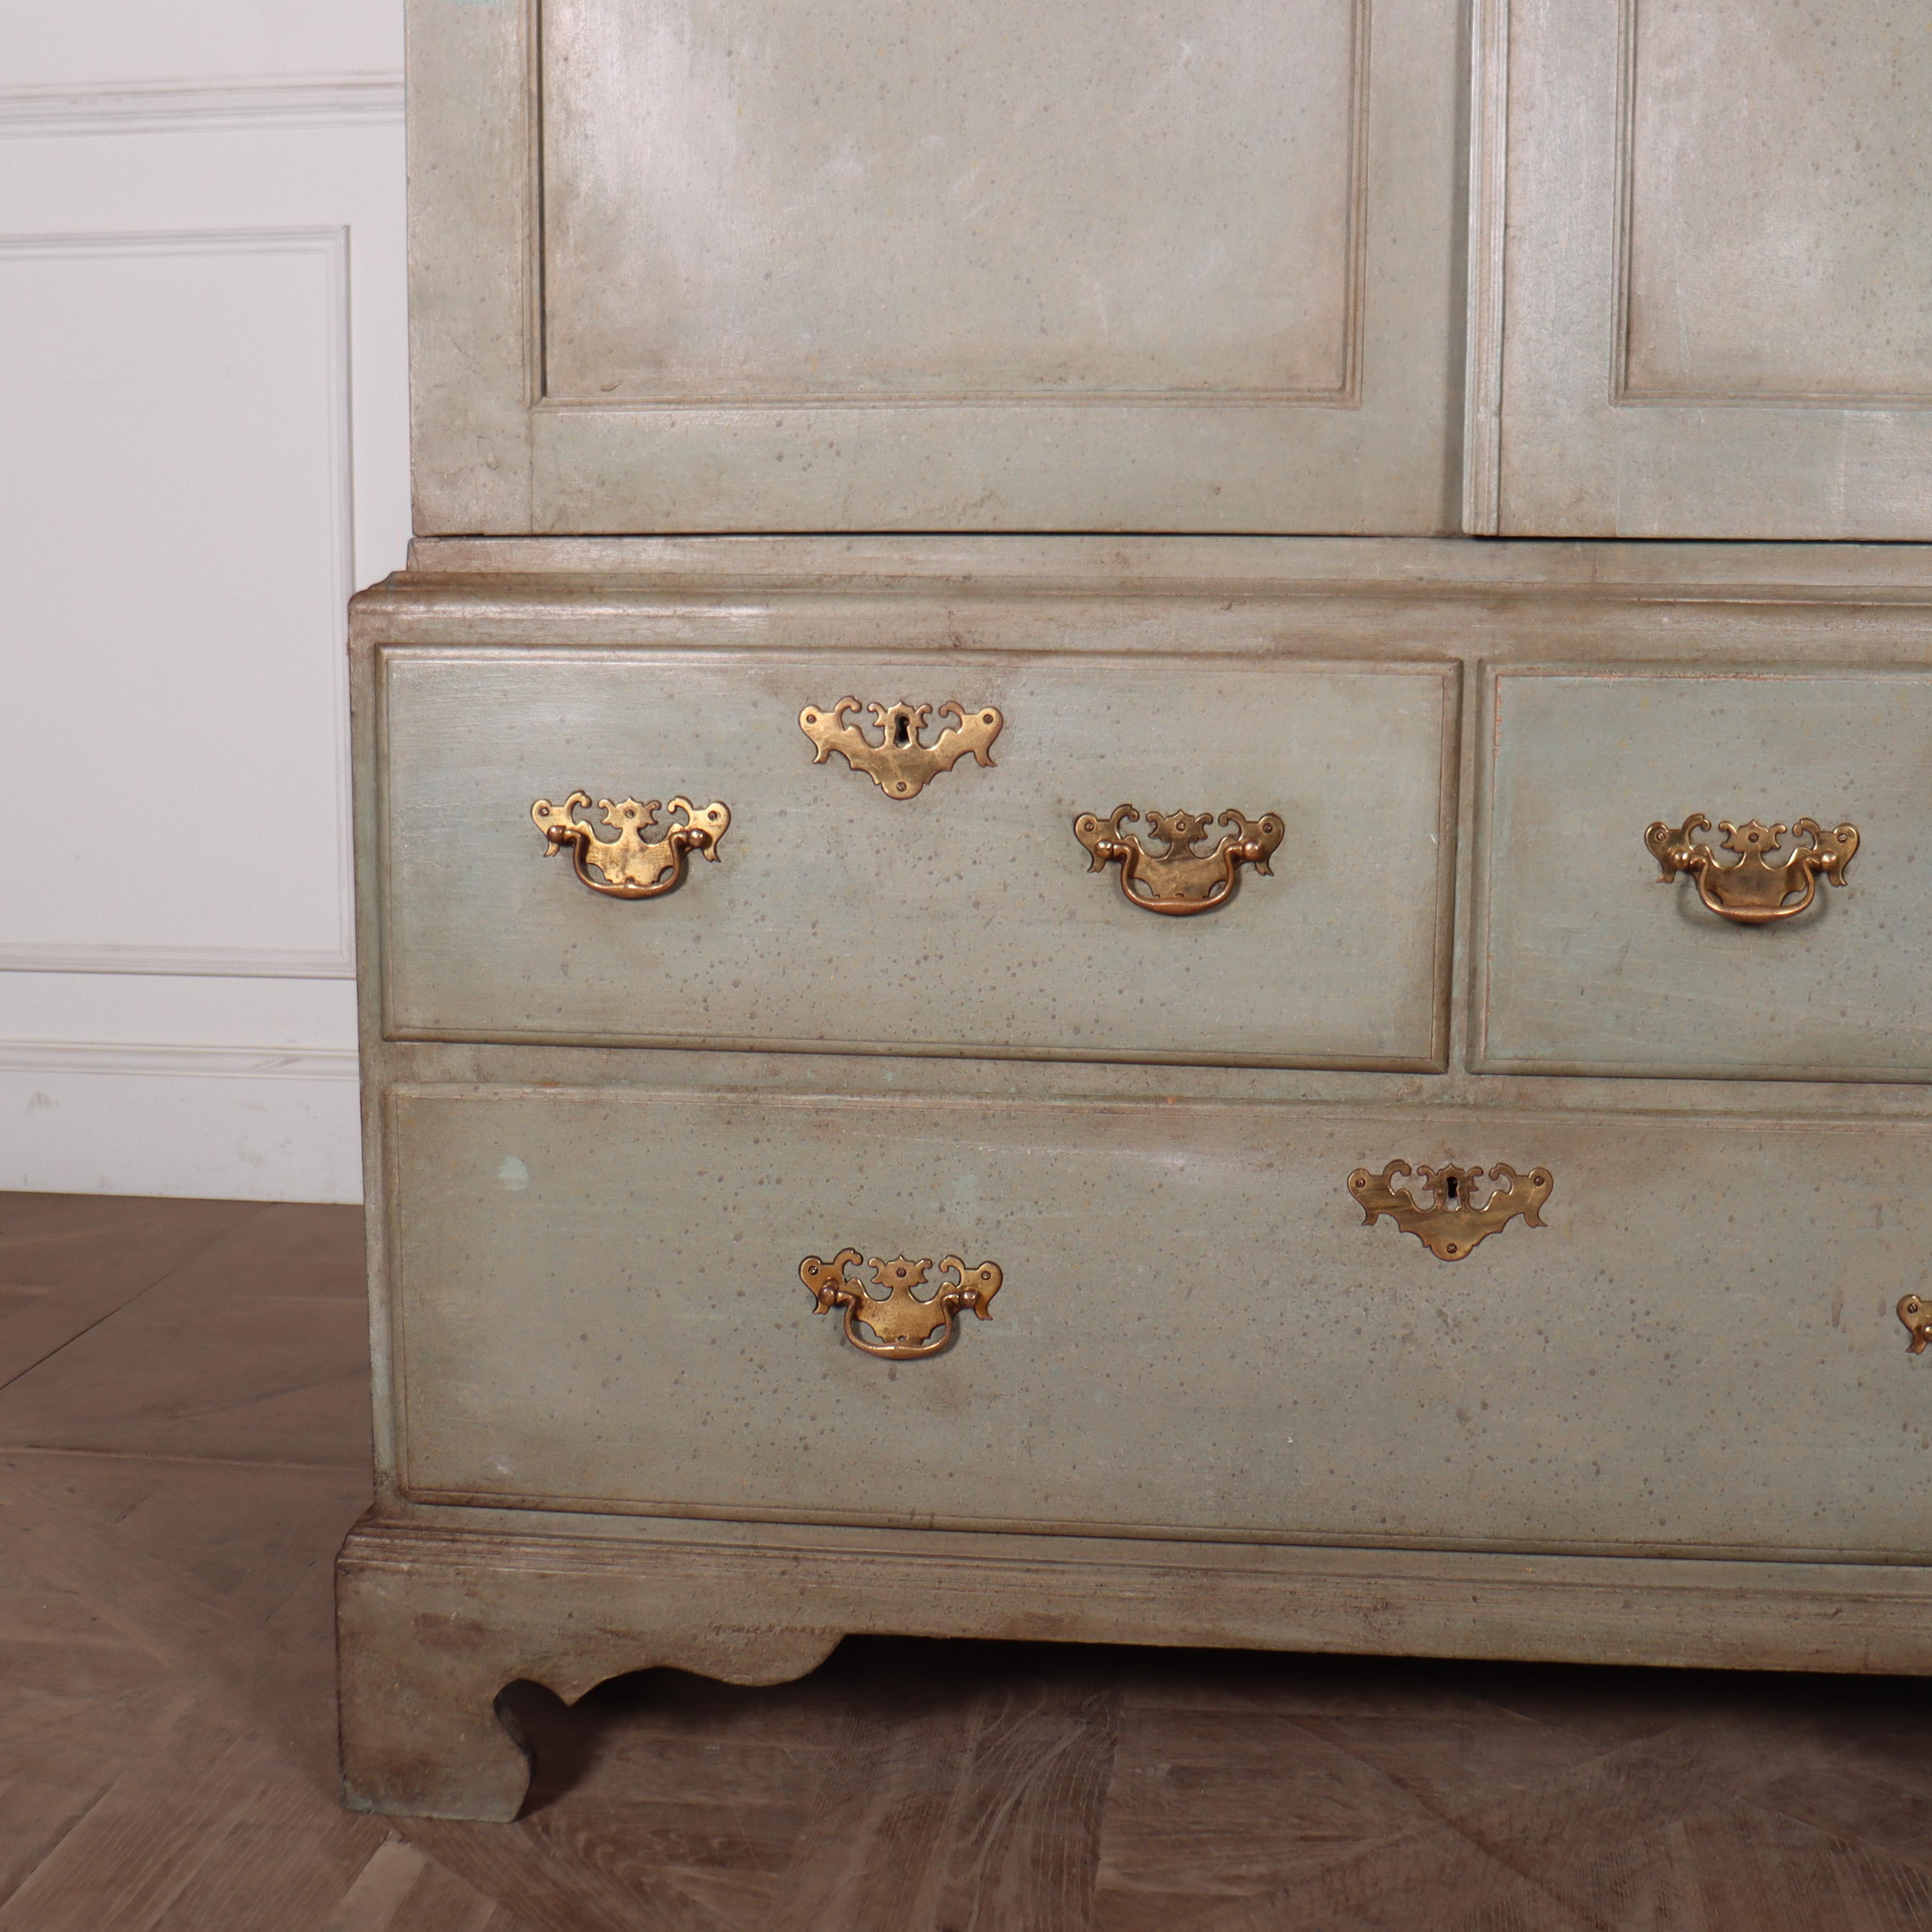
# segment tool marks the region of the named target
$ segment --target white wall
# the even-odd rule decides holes
[[[343,608],[350,590],[401,565],[408,530],[400,0],[0,0],[0,1187],[341,1201],[358,1198]]]

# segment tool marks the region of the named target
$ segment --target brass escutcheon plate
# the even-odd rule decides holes
[[[731,823],[728,807],[716,801],[700,808],[682,796],[668,801],[597,800],[605,825],[619,835],[606,841],[576,818],[576,809],[591,803],[587,794],[575,790],[560,805],[541,798],[531,806],[532,819],[544,836],[546,858],[568,847],[578,877],[589,889],[605,896],[634,899],[658,896],[676,888],[685,875],[686,853],[694,850],[714,863],[718,857],[718,845]],[[684,814],[686,823],[659,828],[657,814],[664,809]],[[601,877],[592,878],[588,868],[595,868]]]
[[[1814,819],[1802,818],[1792,824],[1720,821],[1723,850],[1738,855],[1735,863],[1724,863],[1707,842],[1693,842],[1693,834],[1712,829],[1708,818],[1694,813],[1676,828],[1657,820],[1646,829],[1645,844],[1661,867],[1661,883],[1670,883],[1681,873],[1692,876],[1704,905],[1733,923],[1762,924],[1794,917],[1812,904],[1820,876],[1841,887],[1846,882],[1846,868],[1859,847],[1858,828],[1846,823],[1827,832]],[[1772,857],[1787,831],[1810,842],[1795,847],[1774,862]]]
[[[800,1277],[814,1297],[819,1312],[842,1307],[845,1339],[869,1354],[900,1360],[937,1354],[952,1340],[956,1316],[969,1309],[982,1320],[990,1319],[990,1304],[1002,1286],[1002,1270],[992,1262],[970,1266],[957,1256],[948,1256],[939,1264],[942,1274],[957,1277],[923,1299],[917,1293],[933,1266],[931,1259],[914,1260],[903,1256],[890,1261],[869,1260],[874,1283],[886,1292],[876,1295],[847,1276],[847,1268],[862,1259],[858,1250],[846,1247],[827,1262],[811,1255],[800,1264]],[[859,1330],[862,1323],[876,1339],[868,1340]]]
[[[1092,813],[1081,814],[1073,822],[1074,836],[1090,856],[1089,872],[1102,872],[1108,863],[1118,863],[1120,890],[1130,903],[1142,909],[1174,916],[1202,913],[1224,904],[1235,892],[1240,868],[1245,864],[1271,877],[1270,858],[1285,837],[1285,822],[1272,812],[1253,820],[1232,808],[1219,815],[1150,812],[1144,816],[1161,849],[1150,853],[1126,824],[1143,816],[1136,806],[1125,803],[1105,820]],[[1199,849],[1216,824],[1227,829],[1211,851]]]
[[[900,801],[915,797],[934,777],[950,770],[962,758],[970,755],[983,768],[994,765],[989,749],[1003,728],[1003,714],[990,705],[969,710],[953,699],[938,706],[939,716],[953,718],[930,746],[920,741],[933,707],[925,704],[869,703],[865,706],[882,733],[882,742],[874,745],[848,716],[861,709],[861,701],[849,694],[829,707],[808,706],[800,714],[800,728],[818,748],[814,764],[825,764],[833,752],[839,752],[852,770],[870,776],[889,798]]]
[[[1454,1262],[1466,1258],[1478,1244],[1520,1215],[1527,1227],[1543,1228],[1539,1210],[1552,1191],[1553,1178],[1548,1169],[1538,1166],[1524,1177],[1504,1162],[1492,1163],[1486,1198],[1479,1207],[1468,1184],[1484,1178],[1483,1167],[1411,1168],[1407,1162],[1394,1160],[1378,1175],[1365,1168],[1355,1169],[1348,1178],[1348,1189],[1364,1211],[1364,1226],[1372,1226],[1384,1214],[1404,1232],[1414,1234],[1438,1258]],[[1433,1198],[1426,1203],[1392,1184],[1398,1178],[1412,1174],[1429,1190]]]

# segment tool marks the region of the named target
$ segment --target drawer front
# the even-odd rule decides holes
[[[418,1498],[825,1521],[1059,1528],[1552,1549],[1906,1556],[1932,1554],[1923,1498],[1932,1460],[1932,1354],[1912,1356],[1894,1304],[1925,1280],[1924,1186],[1932,1127],[1330,1113],[1289,1107],[416,1088],[391,1096],[392,1221],[406,1488]],[[800,1262],[850,1249],[868,1258],[994,1263],[1001,1276],[986,1321],[960,1316],[951,1344],[929,1359],[892,1361],[860,1352],[801,1282]],[[1394,1160],[1546,1167],[1555,1184],[1536,1228],[1515,1220],[1451,1262],[1383,1218],[1366,1226],[1346,1178]]]
[[[1932,1078],[1932,1009],[1924,987],[1932,945],[1932,674],[1911,671],[1718,673],[1633,668],[1499,670],[1490,686],[1490,764],[1478,924],[1478,1064],[1484,1071],[1923,1080]],[[1678,828],[1694,812],[1718,823],[1690,835],[1727,866],[1743,855],[1726,848],[1720,822],[1816,820],[1826,838],[1844,823],[1859,833],[1843,887],[1820,877],[1808,908],[1771,923],[1742,923],[1704,903],[1698,880],[1681,872],[1667,884],[1644,838],[1653,822]],[[1714,894],[1749,912],[1748,896],[1707,874]]]
[[[495,1038],[1427,1068],[1443,1062],[1457,670],[1444,665],[1357,668],[1208,660],[814,661],[776,656],[392,650],[383,658],[386,1024],[392,1036]],[[1282,836],[1268,877],[1243,866],[1233,896],[1201,916],[1162,916],[1124,898],[1118,864],[1092,860],[1072,829],[1079,814],[1109,814],[1125,800],[1150,811],[1277,814]],[[661,897],[626,902],[586,890],[532,821],[533,802],[563,800],[574,788],[599,798],[722,801],[731,816],[718,855]],[[898,798],[834,751],[820,764],[800,712],[855,693],[867,701],[994,708],[1004,720],[983,767],[970,755]]]

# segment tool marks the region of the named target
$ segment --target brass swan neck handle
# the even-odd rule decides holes
[[[1702,902],[1709,910],[1736,924],[1763,924],[1795,917],[1813,904],[1820,876],[1841,887],[1846,882],[1846,869],[1858,849],[1860,836],[1856,826],[1845,823],[1827,831],[1813,819],[1803,817],[1791,824],[1720,821],[1722,850],[1739,856],[1730,864],[1720,860],[1708,843],[1693,841],[1693,834],[1712,829],[1708,818],[1694,813],[1676,828],[1661,820],[1653,822],[1645,831],[1645,845],[1660,866],[1662,883],[1671,883],[1681,872],[1693,878]],[[1787,832],[1808,841],[1773,861],[1780,839]]]
[[[1135,805],[1124,803],[1105,820],[1092,813],[1081,814],[1073,822],[1074,836],[1090,856],[1089,872],[1100,872],[1109,863],[1118,863],[1120,890],[1130,903],[1143,910],[1171,916],[1192,916],[1220,907],[1234,895],[1244,864],[1271,877],[1270,858],[1285,837],[1285,823],[1273,812],[1252,820],[1236,808],[1223,811],[1217,820],[1210,814],[1149,812],[1144,818],[1160,849],[1150,852],[1126,824],[1144,816]],[[1217,824],[1226,830],[1211,850],[1200,849]]]
[[[568,848],[578,878],[590,890],[604,896],[631,899],[659,896],[675,889],[685,877],[686,854],[693,850],[713,863],[718,857],[718,845],[731,824],[729,808],[717,801],[700,808],[682,796],[664,801],[597,800],[605,826],[619,836],[607,841],[576,818],[576,810],[592,802],[586,792],[574,790],[560,805],[539,799],[530,808],[532,820],[545,836],[544,857]],[[686,822],[660,828],[657,814],[664,809],[684,814]]]
[[[1932,1302],[1915,1292],[1906,1294],[1897,1304],[1897,1315],[1911,1337],[1908,1347],[1909,1354],[1923,1354],[1932,1340]]]
[[[858,1250],[844,1247],[828,1262],[810,1255],[800,1264],[800,1278],[814,1296],[818,1312],[842,1308],[845,1339],[868,1354],[896,1360],[913,1359],[939,1354],[952,1340],[956,1316],[969,1310],[981,1320],[990,1319],[990,1304],[1004,1280],[1000,1266],[990,1262],[974,1265],[950,1254],[939,1264],[942,1274],[956,1277],[928,1298],[918,1294],[934,1263],[901,1256],[890,1262],[874,1258],[868,1262],[874,1285],[886,1292],[876,1294],[848,1276],[846,1268],[862,1259]],[[862,1324],[874,1337],[868,1340],[861,1331]]]

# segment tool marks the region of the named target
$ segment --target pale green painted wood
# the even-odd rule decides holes
[[[807,1520],[1192,1532],[1512,1548],[1910,1556],[1931,1553],[1923,1497],[1932,1360],[1911,1358],[1892,1304],[1923,1278],[1923,1238],[1907,1214],[1932,1147],[1926,1124],[1719,1123],[1225,1106],[490,1089],[399,1091],[391,1101],[407,1491],[423,1500],[512,1501]],[[988,1321],[970,1320],[944,1355],[896,1365],[854,1350],[799,1282],[799,1262],[850,1245],[868,1256],[996,1260],[1006,1276]],[[1345,1177],[1395,1159],[1550,1166],[1557,1181],[1541,1230],[1514,1222],[1460,1263],[1440,1262],[1385,1221],[1366,1228]]]
[[[611,0],[473,5],[411,0],[410,98],[414,467],[418,529],[454,532],[892,530],[1439,532],[1454,526],[1460,481],[1460,7],[1442,0],[1256,0],[1179,15],[1148,0],[1040,6],[997,0],[934,10],[896,0],[827,0],[812,7],[679,0],[643,8]]]
[[[1819,1564],[1344,1549],[789,1528],[766,1540],[730,1523],[549,1516],[469,1508],[372,1510],[351,1532],[338,1565],[338,1624],[345,1802],[356,1809],[509,1821],[523,1805],[530,1766],[491,1711],[505,1683],[533,1680],[570,1702],[618,1673],[667,1666],[740,1682],[771,1683],[815,1668],[848,1632],[1030,1641],[1148,1643],[1667,1666],[1912,1673],[1932,1663],[1932,1573],[1922,1566]]]
[[[1350,235],[1358,164],[1360,4],[1298,0],[1175,14],[1160,0],[1117,0],[1108,8],[972,0],[937,10],[919,0],[670,0],[644,14],[624,0],[549,0],[542,15],[545,396],[555,406],[745,401],[1112,400],[1226,395],[1342,401],[1354,386],[1355,276]]]
[[[1444,1051],[1455,667],[1340,667],[1194,658],[1083,662],[1044,656],[1001,659],[402,652],[386,657],[387,1024],[397,1034],[1268,1061],[1427,1066]],[[1248,875],[1232,903],[1201,916],[1163,918],[1126,904],[1114,869],[1094,874],[1071,823],[1130,800],[1149,809],[1280,813],[1289,830],[1269,878]],[[530,806],[576,788],[597,796],[722,800],[733,815],[717,864],[693,863],[684,885],[662,898],[628,904],[593,894],[544,849]],[[798,713],[853,692],[866,699],[998,706],[1006,721],[986,770],[967,760],[908,801],[892,800],[837,754],[818,766]]]
[[[1506,210],[1494,210],[1495,142],[1484,154],[1486,207],[1472,276],[1480,288],[1502,248],[1502,327],[1478,342],[1479,395],[1501,383],[1499,521],[1476,511],[1469,526],[1522,536],[1922,539],[1932,536],[1932,329],[1926,298],[1923,237],[1932,213],[1932,122],[1926,114],[1924,9],[1913,0],[1822,0],[1812,4],[1676,5],[1494,0],[1508,8],[1506,58],[1488,37],[1488,98],[1478,100],[1479,121],[1493,125],[1496,94],[1507,94]]]
[[[1845,913],[1887,881],[1890,910],[1915,903],[1916,852],[1870,813],[1918,823],[1925,552],[1791,547],[1231,542],[1226,539],[502,539],[430,542],[412,573],[359,600],[354,620],[361,941],[380,1510],[340,1569],[345,1766],[355,1802],[507,1816],[523,1786],[488,1710],[504,1681],[532,1676],[574,1696],[604,1675],[661,1664],[767,1681],[808,1669],[844,1631],[1208,1642],[1754,1667],[1922,1670],[1929,1358],[1913,1358],[1892,1310],[1923,1285],[1932,1087],[1814,1078],[1772,1084],[1690,1056],[1745,1024],[1779,1040],[1788,987],[1726,998],[1718,970],[1682,981],[1714,1023],[1668,1044],[1660,1079],[1472,1070],[1480,1012],[1456,1011],[1443,1072],[1319,1064],[1366,1010],[1336,996],[1347,974],[1383,1004],[1368,1036],[1444,1042],[1436,994],[1386,968],[1438,963],[1453,858],[1462,956],[1534,989],[1552,962],[1498,946],[1474,847],[1544,850],[1540,884],[1628,878],[1634,907],[1677,918],[1687,891],[1651,885],[1641,827],[1717,798],[1654,802],[1560,704],[1532,720],[1518,797],[1492,812],[1492,720],[1480,704],[1454,781],[1455,659],[1526,668],[1519,686],[1654,683],[1692,658],[1711,688],[1679,722],[1652,706],[1617,742],[1670,754],[1655,776],[1841,778],[1872,820],[1818,931],[1895,992],[1884,951]],[[652,1036],[515,1030],[547,1000],[551,1016],[700,1012],[710,993],[756,995],[769,1015],[801,917],[871,921],[864,964],[913,947],[956,976],[947,1022],[992,1011],[1003,957],[1040,974],[1032,998],[1094,934],[1174,952],[1067,836],[1072,915],[962,916],[960,876],[996,842],[1056,830],[1073,806],[1049,771],[1110,771],[1096,719],[1135,759],[1183,743],[1241,783],[1258,767],[1345,778],[1362,802],[1222,914],[1198,922],[1204,957],[1252,943],[1243,916],[1315,907],[1326,949],[1265,970],[1084,983],[1136,1059],[1011,1058],[1018,1031],[938,1057],[890,1031],[872,1052],[635,1050]],[[740,810],[725,862],[655,905],[610,905],[543,860],[526,807],[538,790],[602,779],[589,769],[511,784],[535,729],[552,756],[650,754],[646,791],[712,790],[658,758],[704,752]],[[809,671],[821,700],[882,668],[914,696],[983,668],[1009,714],[998,769],[963,770],[905,809],[838,766],[815,769],[796,732]],[[797,1280],[797,1262],[848,1242],[1000,1261],[994,1316],[932,1361],[865,1358]],[[1347,1172],[1390,1160],[1548,1164],[1558,1178],[1542,1230],[1514,1226],[1450,1265],[1384,1223],[1372,1229],[1345,1192]],[[775,874],[755,902],[730,897],[746,826],[803,826],[830,884]],[[1160,1064],[1180,1028],[1211,1023],[1311,1048],[1285,1064]],[[909,998],[894,979],[821,974],[818,1011],[901,1025]],[[421,1041],[384,1031],[404,998],[489,1023],[472,1037]],[[724,971],[680,970],[720,907],[737,920]],[[904,826],[946,828],[953,875]]]
[[[1492,770],[1484,837],[1486,877],[1478,910],[1479,1066],[1491,1069],[1672,1075],[1760,1074],[1804,1078],[1932,1079],[1932,847],[1924,836],[1932,756],[1932,673],[1671,672],[1607,666],[1598,670],[1499,672],[1491,683],[1489,735]],[[1688,878],[1666,885],[1642,840],[1646,825],[1701,812],[1713,820],[1852,822],[1862,837],[1843,889],[1820,883],[1814,906],[1792,920],[1756,929],[1732,924],[1705,908]]]

